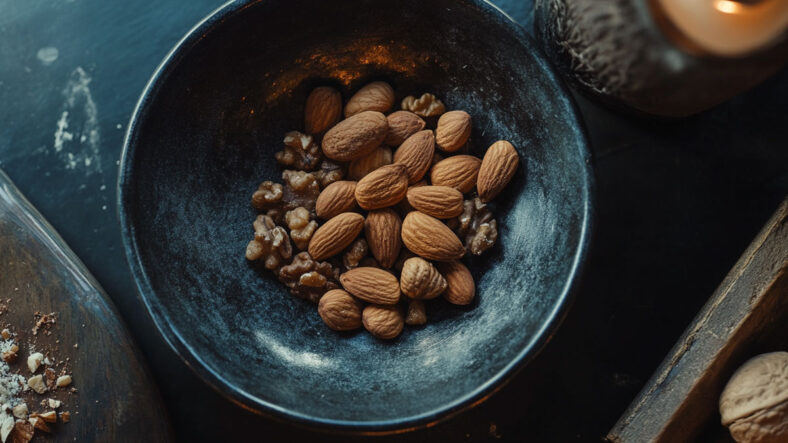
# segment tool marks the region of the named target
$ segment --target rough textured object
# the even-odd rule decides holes
[[[536,34],[561,73],[580,89],[603,101],[650,114],[677,117],[691,115],[718,104],[755,85],[774,73],[788,60],[788,39],[783,39],[774,50],[759,52],[743,59],[693,55],[679,48],[658,25],[659,15],[652,6],[655,2],[642,0],[537,0],[535,12]]]
[[[446,0],[381,3],[376,1],[320,2],[232,2],[188,36],[158,73],[145,94],[130,129],[120,180],[121,218],[132,269],[141,294],[164,335],[197,373],[222,393],[250,408],[300,422],[356,430],[380,431],[432,423],[483,399],[537,353],[559,323],[587,244],[590,212],[590,163],[585,139],[570,99],[524,31],[485,2]],[[406,328],[395,343],[383,343],[364,333],[345,336],[328,332],[311,303],[293,299],[277,280],[246,264],[242,252],[254,212],[248,197],[264,178],[277,177],[279,168],[271,156],[279,148],[281,136],[304,118],[300,105],[314,86],[333,78],[345,97],[372,79],[383,78],[406,93],[432,92],[447,104],[472,114],[480,149],[503,137],[517,146],[524,164],[539,167],[521,168],[499,198],[500,245],[473,266],[478,282],[476,305],[472,310],[440,303],[429,311],[430,320],[423,328]],[[522,262],[530,263],[514,279],[509,269]],[[426,348],[434,364],[424,365],[417,355]],[[255,97],[254,114],[238,98]],[[271,44],[287,34],[288,49]],[[234,119],[213,118],[222,109]],[[293,18],[297,17],[299,32],[292,32]],[[421,380],[421,389],[413,389],[413,379]],[[193,199],[196,188],[203,198]],[[221,135],[226,144],[214,143]]]
[[[27,355],[35,312],[55,312],[57,321],[52,327],[52,335],[36,334],[38,349],[54,349],[53,356],[60,360],[68,360],[79,395],[71,395],[61,388],[44,396],[32,396],[28,402],[32,410],[41,410],[37,403],[46,397],[63,401],[63,407],[76,417],[67,425],[58,426],[54,437],[59,441],[68,441],[169,442],[172,437],[166,413],[155,386],[136,347],[102,288],[56,232],[17,190],[5,174],[0,170],[0,256],[2,260],[2,277],[0,281],[0,293],[7,308],[2,315],[3,323],[10,323],[20,345],[21,355]]]
[[[719,401],[722,424],[729,427],[731,434],[738,443],[777,443],[788,441],[788,352],[770,352],[753,357],[738,368],[728,382],[720,397]]]
[[[753,241],[651,378],[607,436],[612,442],[675,442],[694,441],[704,428],[713,423],[719,428],[718,401],[724,387],[734,370],[761,347],[786,347],[785,326],[788,321],[788,256],[788,199],[786,199],[760,233]]]

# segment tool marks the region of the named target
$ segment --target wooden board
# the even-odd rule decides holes
[[[62,388],[40,395],[30,391],[23,394],[31,412],[52,410],[40,404],[41,400],[51,398],[62,400],[61,411],[70,411],[71,422],[52,424],[52,434],[37,432],[34,441],[129,442],[155,442],[172,440],[166,413],[154,384],[137,349],[109,299],[97,282],[54,230],[18,191],[4,173],[0,170],[0,312],[0,326],[15,333],[20,348],[18,361],[9,366],[26,378],[31,375],[26,364],[27,356],[34,349],[47,355],[54,363],[56,372],[72,374],[75,392]],[[47,314],[55,313],[56,322],[33,333],[36,312]]]
[[[746,360],[759,353],[780,350],[788,350],[788,249],[788,198],[786,198],[673,348],[649,381],[606,437],[612,442],[674,442],[693,441],[702,437],[704,441],[728,439],[727,433],[720,423],[718,408],[719,396],[732,373]]]

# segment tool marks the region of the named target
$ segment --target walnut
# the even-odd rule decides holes
[[[331,160],[326,159],[322,161],[320,168],[312,173],[316,178],[322,188],[326,187],[332,183],[343,179],[345,175],[345,168],[341,165]]]
[[[260,211],[268,209],[278,206],[281,202],[283,195],[283,188],[281,184],[276,183],[269,181],[264,181],[253,194],[252,199],[252,206]]]
[[[275,155],[276,160],[282,165],[305,171],[312,171],[318,166],[322,158],[322,151],[311,135],[306,134],[296,131],[286,133],[283,141],[285,146],[284,150],[277,152]]]
[[[719,405],[723,425],[728,426],[732,437],[739,443],[762,442],[788,442],[788,352],[773,352],[756,356],[743,364],[731,377],[721,395]]]
[[[497,222],[485,204],[476,195],[472,199],[463,201],[463,212],[457,217],[447,221],[447,225],[456,232],[458,236],[463,242],[467,251],[475,255],[479,255],[490,248],[495,244],[498,235],[497,228]]]
[[[289,237],[286,230],[280,226],[276,225],[271,217],[264,215],[259,215],[254,223],[255,235],[254,239],[247,245],[246,254],[246,258],[251,261],[263,259],[265,267],[270,270],[276,269],[283,265],[292,255],[292,248]]]
[[[34,433],[34,428],[32,424],[26,421],[18,420],[14,425],[12,433],[10,443],[24,443],[28,442],[33,439]]]
[[[310,219],[310,213],[305,207],[299,207],[286,213],[285,218],[287,225],[290,230],[290,237],[293,241],[298,249],[306,250],[313,235],[318,226],[317,222]]]
[[[308,252],[300,252],[293,259],[292,263],[279,269],[278,276],[279,280],[289,288],[292,295],[316,303],[320,300],[321,296],[327,291],[340,288],[340,285],[336,282],[337,274],[334,268],[330,263],[324,262],[319,262],[312,259]]]
[[[320,187],[315,176],[304,171],[284,170],[282,176],[285,185],[283,194],[281,210],[285,212],[301,207],[309,211],[313,219],[315,215],[315,206],[317,198],[320,193]]]
[[[353,269],[359,266],[361,261],[367,256],[369,250],[367,241],[362,236],[353,242],[348,248],[343,256],[343,264],[347,271],[348,270]]]
[[[422,117],[435,117],[443,114],[446,110],[445,105],[436,97],[430,93],[426,93],[417,99],[413,96],[409,96],[404,98],[401,103],[401,108],[404,110],[410,111]]]

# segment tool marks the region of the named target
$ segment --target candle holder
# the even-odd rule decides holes
[[[680,117],[694,114],[718,104],[766,79],[788,61],[788,2],[779,0],[537,0],[535,10],[535,29],[548,55],[566,78],[580,90],[614,107],[657,116]]]

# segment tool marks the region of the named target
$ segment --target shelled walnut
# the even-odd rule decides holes
[[[252,206],[260,211],[274,208],[281,204],[283,196],[283,185],[269,181],[263,181],[252,195]]]
[[[286,148],[274,154],[276,159],[282,165],[300,170],[311,171],[318,167],[322,158],[322,151],[311,135],[306,134],[296,131],[286,132],[283,142]]]
[[[273,270],[283,265],[292,255],[292,248],[289,237],[285,229],[276,225],[271,217],[264,215],[259,215],[253,224],[255,232],[254,239],[247,244],[246,253],[246,258],[251,261],[262,259],[266,268],[270,270]]]
[[[354,269],[359,266],[361,261],[367,256],[369,250],[367,241],[363,238],[358,238],[349,246],[343,256],[343,264],[346,270]]]
[[[467,251],[474,255],[479,255],[492,247],[495,243],[498,237],[497,226],[497,222],[493,217],[486,204],[481,201],[476,195],[472,199],[464,201],[463,206],[463,212],[457,217],[447,221],[447,225],[456,232],[458,236],[462,241]]]
[[[345,168],[340,164],[328,159],[324,159],[320,164],[320,168],[313,172],[320,186],[324,188],[332,183],[343,179],[346,173]]]
[[[293,259],[291,264],[284,266],[279,269],[278,276],[279,280],[289,288],[292,295],[316,303],[319,301],[321,296],[326,292],[333,289],[337,289],[341,287],[338,282],[339,270],[334,268],[329,262],[319,262],[312,259],[308,252],[300,252]]]
[[[282,174],[282,178],[284,185],[281,209],[283,217],[286,212],[302,207],[309,211],[314,219],[315,204],[320,191],[320,187],[316,177],[314,175],[304,171],[286,170]]]
[[[299,207],[285,213],[285,220],[290,231],[290,237],[293,241],[298,249],[302,250],[306,249],[318,225],[315,220],[310,220],[310,213],[305,207]]]
[[[434,95],[430,93],[424,93],[418,98],[410,96],[404,98],[401,103],[401,108],[404,110],[410,111],[422,117],[434,117],[439,116],[446,111],[445,105]]]

